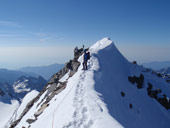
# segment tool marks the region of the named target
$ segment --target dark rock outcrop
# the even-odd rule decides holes
[[[4,96],[5,94],[1,89],[0,87],[0,96]]]
[[[157,88],[159,89],[154,89],[152,84],[150,83],[148,83],[148,88],[147,89],[148,95],[149,97],[154,99],[159,102],[162,106],[168,110],[169,108],[170,110],[170,101],[168,97],[167,98],[166,94],[163,94],[161,90],[162,89]]]
[[[130,102],[129,107],[131,110],[133,107],[133,106]]]
[[[30,124],[36,121],[36,119],[27,119],[26,122]]]
[[[143,88],[144,79],[144,75],[142,74],[141,73],[139,77],[133,76],[134,77],[129,76],[128,79],[132,84],[135,84],[136,82],[137,86],[138,90],[139,89]]]
[[[132,64],[137,64],[137,62],[135,61],[133,61]]]
[[[124,97],[125,97],[125,93],[123,92],[121,92],[121,96]]]
[[[163,95],[163,97],[157,99],[157,100],[162,106],[168,110],[169,108],[170,110],[170,102],[169,98],[166,97],[166,95]]]

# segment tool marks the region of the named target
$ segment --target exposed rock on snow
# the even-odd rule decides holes
[[[156,89],[152,87],[154,86],[150,83],[148,83],[148,89],[147,87],[148,95],[149,96],[152,98],[153,98],[158,101],[161,105],[167,109],[170,109],[170,99],[165,95],[167,94],[163,94],[160,88]]]
[[[137,86],[138,90],[139,89],[143,88],[144,78],[143,74],[140,74],[140,77],[135,77],[137,76],[130,77],[129,75],[128,80],[133,84],[135,84],[136,82]]]
[[[124,97],[125,97],[125,93],[123,92],[121,92],[121,96]]]

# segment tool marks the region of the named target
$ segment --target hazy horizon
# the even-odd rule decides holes
[[[81,47],[84,44],[87,48],[97,41],[105,37],[110,37],[114,42],[116,46],[125,57],[130,61],[136,60],[139,63],[143,63],[157,61],[170,61],[170,19],[169,13],[170,11],[170,1],[166,0],[137,0],[139,1],[131,0],[128,1],[124,0],[119,1],[117,0],[74,0],[66,1],[44,0],[14,1],[7,0],[3,1],[0,1],[0,29],[0,68],[15,69],[28,66],[37,66],[48,65],[58,63],[64,63],[73,58],[73,49],[77,46]]]

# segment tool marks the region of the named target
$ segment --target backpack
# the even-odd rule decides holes
[[[87,61],[88,59],[88,53],[84,53],[84,60]]]
[[[90,58],[90,52],[88,52],[87,55],[87,60],[91,59]]]

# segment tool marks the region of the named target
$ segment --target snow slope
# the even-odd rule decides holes
[[[0,128],[4,128],[3,127],[5,124],[9,119],[13,113],[15,109],[19,106],[19,102],[17,100],[13,100],[12,99],[11,104],[0,102]]]
[[[0,128],[4,127],[3,126],[8,120],[13,113],[15,109],[19,106],[19,102],[12,96],[14,91],[13,90],[9,84],[7,83],[0,83]]]
[[[170,98],[170,88],[163,78],[159,78],[155,75],[149,72],[143,72],[146,70],[143,68],[132,64],[127,61],[113,44],[106,48],[101,50],[95,55],[98,60],[100,64],[100,68],[95,74],[95,90],[101,93],[105,103],[106,103],[110,114],[125,127],[130,128],[144,128],[142,127],[149,128],[153,127],[156,128],[168,128],[170,125],[169,120],[170,122],[170,115],[169,111],[165,110],[158,102],[148,97],[147,92],[147,83],[149,82],[153,84],[157,88],[161,88],[164,93]],[[144,76],[144,89],[139,89],[128,81],[128,76],[140,76],[141,72]],[[125,92],[125,97],[121,97],[121,92]],[[133,107],[131,110],[129,107],[132,103]]]
[[[82,64],[79,67],[77,72],[71,77],[67,74],[59,81],[66,81],[67,85],[65,89],[61,92],[53,97],[48,106],[43,109],[42,113],[36,119],[34,115],[40,110],[41,106],[45,100],[46,96],[51,85],[47,86],[47,91],[44,92],[37,101],[31,108],[24,116],[15,128],[20,128],[23,126],[33,128],[101,128],[120,128],[124,127],[131,128],[168,128],[170,125],[170,115],[169,110],[165,109],[159,102],[154,99],[149,97],[147,93],[148,81],[154,85],[154,88],[160,88],[165,95],[170,98],[170,88],[164,79],[158,77],[149,72],[145,72],[145,68],[129,63],[121,54],[112,41],[108,38],[104,38],[93,45],[89,50],[91,53],[91,58],[88,64],[88,70],[83,72],[82,68]],[[131,76],[140,76],[141,72],[144,76],[144,84],[142,88],[138,89],[136,85],[129,82],[128,77]],[[32,123],[28,124],[28,119],[35,120]],[[82,63],[83,61],[83,55],[78,59]]]
[[[8,120],[2,122],[5,122],[1,125],[0,126],[3,128],[8,128],[11,122],[19,118],[19,117],[22,113],[26,106],[31,100],[37,96],[39,92],[35,90],[30,91],[32,92],[27,93],[23,99],[21,104],[17,103],[19,102],[15,103],[16,104],[15,107],[11,107],[15,105],[8,105],[13,109],[10,109],[11,111],[9,114],[9,109],[10,108],[5,108],[8,109],[8,111],[6,110],[2,111],[10,115],[7,116],[6,120],[7,118]]]

